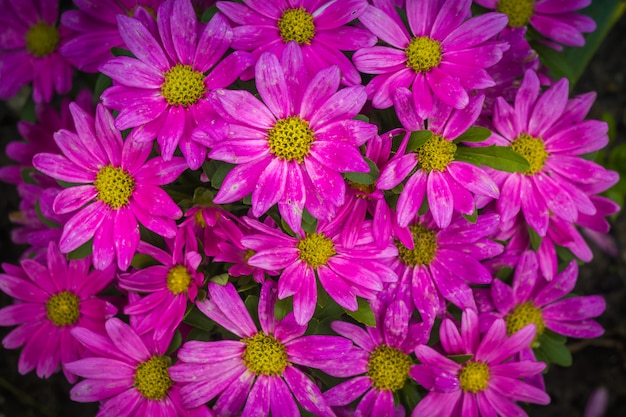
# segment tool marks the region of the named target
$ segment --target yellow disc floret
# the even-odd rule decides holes
[[[335,248],[333,242],[322,233],[313,233],[307,235],[305,239],[301,240],[297,245],[299,252],[299,257],[310,266],[314,268],[327,264],[329,258],[336,254]]]
[[[46,311],[46,317],[56,326],[60,327],[73,325],[77,323],[79,316],[79,298],[74,294],[68,291],[63,291],[50,297],[45,305]]]
[[[170,364],[169,358],[161,356],[153,356],[147,361],[141,363],[135,368],[134,382],[134,386],[144,398],[151,400],[161,400],[165,398],[169,390],[173,384],[168,372],[168,368]]]
[[[121,168],[109,165],[100,169],[96,177],[94,185],[98,193],[97,198],[105,203],[113,209],[118,209],[127,205],[130,198],[135,188],[135,181],[128,173]]]
[[[186,267],[182,265],[177,265],[169,270],[167,277],[167,287],[171,293],[176,295],[181,293],[186,292],[191,282],[191,277]]]
[[[417,224],[409,226],[411,231],[414,243],[414,249],[409,249],[403,245],[400,241],[396,241],[396,245],[398,249],[400,259],[408,266],[413,267],[423,265],[429,265],[434,259],[438,247],[435,232],[423,226]]]
[[[530,168],[523,173],[526,175],[534,175],[542,170],[549,155],[549,154],[545,149],[545,142],[540,138],[536,138],[525,133],[522,134],[512,142],[511,147],[513,150],[521,155],[529,162]]]
[[[430,172],[434,170],[439,171],[444,171],[447,167],[454,159],[454,154],[457,148],[457,145],[450,141],[449,141],[438,135],[433,135],[426,143],[417,150],[418,162],[420,163],[421,169],[426,172]]]
[[[515,28],[526,26],[529,22],[532,16],[535,2],[534,0],[499,0],[496,7],[496,11],[506,14],[509,20],[508,26]]]
[[[440,64],[442,57],[441,43],[427,36],[420,36],[412,39],[405,50],[405,52],[407,59],[407,66],[418,72],[427,72]]]
[[[278,21],[278,28],[280,32],[280,36],[284,42],[295,41],[299,44],[310,44],[315,34],[315,26],[313,22],[313,16],[306,11],[304,7],[298,7],[300,8],[289,9],[285,10]]]
[[[168,103],[173,106],[180,106],[187,107],[196,103],[207,92],[204,82],[204,73],[196,71],[189,65],[184,65],[179,63],[164,74],[165,78],[161,88],[161,93]]]
[[[48,55],[56,50],[60,40],[59,33],[56,27],[47,24],[43,22],[39,22],[29,28],[26,34],[26,49],[33,55],[40,58]]]
[[[488,386],[488,382],[491,378],[488,365],[482,362],[472,361],[468,361],[463,366],[459,375],[459,381],[462,389],[467,392],[477,393],[485,390]]]
[[[517,305],[512,312],[508,314],[505,318],[507,333],[509,337],[529,324],[535,324],[536,328],[535,338],[531,344],[531,347],[539,347],[538,339],[545,330],[545,322],[544,322],[541,309],[535,306],[531,301],[529,301]]]
[[[412,363],[409,355],[396,348],[386,345],[380,345],[369,355],[367,375],[371,378],[373,386],[380,390],[384,390],[397,391],[403,387],[408,376],[409,369]]]
[[[284,119],[278,120],[272,129],[268,130],[268,140],[270,148],[270,152],[277,157],[289,161],[295,160],[301,164],[305,157],[309,155],[310,148],[315,139],[313,132],[309,127],[309,123],[297,116],[291,116]]]
[[[266,335],[262,331],[253,336],[241,340],[246,344],[246,348],[243,354],[243,359],[244,363],[249,370],[257,375],[276,375],[280,376],[288,365],[286,349],[285,345],[280,342],[271,335]]]

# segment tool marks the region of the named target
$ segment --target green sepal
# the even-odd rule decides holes
[[[471,127],[457,138],[452,141],[456,144],[462,142],[482,142],[490,137],[492,133],[489,129],[479,126]]]
[[[369,165],[369,170],[367,173],[359,172],[348,172],[344,174],[346,179],[354,183],[366,185],[372,184],[376,182],[380,174],[379,170],[375,163],[371,160],[365,156],[365,162]]]
[[[355,311],[351,311],[344,308],[344,311],[351,317],[361,323],[366,325],[370,327],[376,327],[376,322],[374,314],[368,301],[361,298],[357,297],[358,309]]]
[[[458,146],[455,156],[455,160],[461,160],[465,156],[478,162],[478,164],[488,166],[494,169],[506,172],[522,172],[528,170],[530,166],[527,160],[522,156],[507,146],[500,146],[492,145],[484,147],[474,147]]]

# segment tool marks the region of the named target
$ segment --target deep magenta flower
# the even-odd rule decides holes
[[[367,0],[332,0],[328,1],[310,0],[278,0],[266,1],[244,0],[244,5],[228,1],[217,1],[217,8],[237,25],[233,29],[233,49],[251,51],[257,59],[265,52],[270,52],[280,57],[287,44],[292,41],[301,49],[310,78],[323,69],[333,65],[340,67],[343,84],[356,85],[361,83],[360,75],[343,51],[354,51],[360,48],[374,46],[377,38],[365,29],[348,25],[352,21],[358,18],[367,6]]]
[[[319,222],[313,233],[298,232],[295,237],[251,219],[245,217],[243,221],[258,233],[246,236],[242,239],[243,245],[255,252],[248,260],[249,265],[269,270],[282,270],[278,283],[278,298],[283,299],[293,295],[293,306],[296,321],[301,325],[307,324],[313,315],[317,300],[317,280],[330,297],[343,307],[354,312],[358,309],[357,296],[370,300],[374,299],[383,288],[383,283],[396,281],[397,276],[387,264],[399,253],[390,240],[382,249],[378,248],[371,232],[371,222],[364,222],[353,247],[343,246],[341,233],[343,224],[338,217],[331,222]]]
[[[415,350],[416,358],[422,363],[412,368],[410,375],[430,392],[418,403],[412,413],[412,417],[489,416],[527,416],[526,412],[514,402],[518,401],[542,404],[548,404],[551,400],[545,392],[519,379],[526,378],[539,374],[545,367],[545,363],[528,360],[513,360],[516,354],[529,346],[535,334],[535,325],[528,325],[509,337],[506,332],[505,320],[496,320],[482,337],[479,332],[478,317],[473,310],[465,310],[462,315],[461,332],[449,317],[443,320],[440,330],[440,339],[443,352],[439,352],[426,345],[419,345]],[[472,355],[470,359],[460,364],[443,355]],[[452,377],[456,377],[456,384],[440,384],[441,380],[447,381]]]
[[[115,314],[117,310],[113,305],[95,296],[107,287],[115,277],[115,268],[112,266],[102,271],[95,270],[90,271],[91,261],[89,257],[79,260],[66,261],[55,243],[48,244],[46,265],[30,259],[21,260],[20,266],[2,264],[5,273],[0,274],[0,290],[16,299],[16,303],[0,309],[0,326],[18,326],[3,339],[3,346],[9,350],[24,346],[18,362],[18,371],[23,375],[34,369],[40,378],[46,378],[58,371],[61,365],[66,378],[72,383],[76,381],[76,375],[64,366],[89,354],[69,332],[77,326],[89,329],[96,334],[103,334],[105,320]]]
[[[106,335],[97,334],[87,328],[79,327],[72,330],[72,335],[93,353],[91,357],[72,362],[67,365],[68,369],[85,379],[76,384],[70,391],[70,397],[76,402],[101,402],[100,409],[96,417],[135,417],[152,416],[175,417],[212,417],[213,415],[205,405],[199,404],[191,409],[187,409],[181,404],[180,385],[171,379],[171,358],[164,354],[171,340],[155,341],[151,339],[142,339],[133,328],[117,318],[111,318],[105,322]]]
[[[217,397],[213,411],[220,416],[249,415],[266,416],[300,416],[298,405],[317,416],[334,417],[333,413],[315,384],[298,366],[323,369],[347,355],[352,345],[349,340],[340,337],[323,335],[303,336],[307,326],[297,324],[291,312],[279,322],[275,317],[276,288],[274,282],[267,280],[262,287],[257,313],[262,330],[258,330],[234,286],[229,283],[225,286],[209,282],[209,299],[197,303],[198,308],[210,318],[240,339],[208,342],[194,341],[186,342],[178,352],[179,362],[169,369],[172,379],[183,386],[180,393],[184,404],[190,407],[201,405]]]
[[[362,48],[354,53],[353,60],[357,69],[362,72],[376,75],[366,87],[374,108],[387,108],[393,104],[393,95],[398,87],[405,87],[412,91],[416,109],[421,117],[428,117],[435,97],[455,108],[464,108],[469,102],[468,91],[485,89],[494,85],[494,81],[485,69],[501,60],[503,50],[509,48],[506,43],[490,40],[506,26],[506,16],[499,13],[489,13],[469,19],[471,0],[407,0],[405,5],[410,33],[394,7],[388,2],[381,2],[381,8],[369,5],[359,19],[362,24],[388,45]]]
[[[306,208],[316,219],[328,219],[345,200],[345,181],[340,174],[344,172],[366,172],[370,169],[357,148],[374,137],[377,129],[375,125],[353,118],[360,111],[366,100],[365,88],[361,86],[347,87],[339,90],[340,73],[336,65],[321,71],[311,80],[307,78],[302,51],[290,43],[285,50],[281,61],[271,53],[263,53],[256,65],[256,83],[262,102],[246,90],[219,90],[215,93],[222,106],[222,112],[229,124],[228,135],[213,144],[208,157],[237,165],[227,175],[213,202],[220,204],[234,202],[252,193],[252,215],[259,217],[278,202],[278,211],[293,231],[301,230],[302,211]]]
[[[126,270],[130,264],[139,240],[139,224],[168,239],[175,236],[177,228],[174,220],[181,217],[182,211],[160,186],[174,181],[187,167],[183,158],[174,158],[170,161],[164,161],[160,156],[146,161],[151,151],[151,143],[140,143],[128,139],[123,142],[121,134],[114,126],[114,119],[101,103],[97,108],[95,120],[74,103],[70,107],[78,133],[61,130],[53,136],[63,154],[38,153],[33,160],[33,165],[40,171],[56,179],[77,185],[65,189],[56,196],[53,209],[59,214],[77,211],[64,226],[59,246],[64,254],[72,251],[93,238],[93,259],[95,268],[104,269],[116,258],[119,269]]]
[[[0,99],[6,100],[12,97],[25,85],[32,82],[33,86],[32,98],[36,103],[50,102],[55,91],[59,94],[66,94],[71,90],[73,71],[72,66],[59,54],[59,47],[65,40],[68,32],[66,28],[57,25],[59,10],[59,0],[33,0],[16,3],[12,1],[4,0],[0,4],[0,25],[2,29],[0,42]]]
[[[100,71],[112,78],[116,84],[103,92],[101,99],[105,106],[120,111],[114,123],[121,130],[133,128],[130,137],[142,142],[157,140],[164,160],[169,162],[178,146],[191,169],[198,169],[206,158],[206,146],[192,139],[191,134],[200,122],[213,119],[216,115],[208,97],[213,89],[228,87],[253,60],[250,54],[241,52],[233,53],[222,59],[230,44],[232,32],[224,17],[218,13],[205,25],[199,22],[190,0],[167,0],[160,5],[157,11],[157,32],[153,25],[147,25],[141,21],[124,15],[117,16],[120,33],[127,47],[136,57],[119,56],[108,61],[100,67]]]

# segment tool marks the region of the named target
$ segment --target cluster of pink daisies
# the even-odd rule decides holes
[[[0,99],[31,93],[37,119],[18,123],[24,141],[10,143],[5,153],[17,163],[0,169],[0,180],[15,184],[22,199],[12,240],[28,247],[19,265],[3,264],[0,289],[16,301],[0,310],[0,326],[17,326],[2,340],[6,349],[22,348],[18,370],[45,378],[60,370],[73,386],[69,395],[77,402],[99,402],[98,417],[139,416],[524,416],[524,403],[549,404],[542,374],[548,364],[567,365],[566,338],[594,338],[604,331],[594,319],[606,308],[602,296],[573,294],[580,264],[593,256],[584,236],[609,232],[606,218],[620,207],[600,194],[619,179],[588,156],[608,145],[607,124],[585,118],[596,96],[592,93],[570,97],[568,80],[552,80],[542,68],[528,38],[554,48],[584,45],[583,34],[595,30],[595,22],[580,12],[591,0],[355,0],[138,0],[74,0],[61,11],[55,0],[0,0]]]

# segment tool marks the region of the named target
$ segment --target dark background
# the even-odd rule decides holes
[[[582,267],[576,291],[580,295],[599,294],[606,298],[607,310],[598,320],[606,330],[604,336],[591,340],[570,340],[568,345],[573,354],[573,365],[568,368],[552,367],[546,377],[547,389],[553,401],[549,406],[528,408],[529,415],[542,417],[555,416],[582,417],[585,405],[592,391],[602,386],[608,389],[609,397],[607,417],[617,417],[626,416],[626,217],[623,212],[613,219],[613,228],[611,235],[616,238],[618,246],[618,256],[612,257],[594,247],[594,261]],[[0,346],[0,417],[51,417],[55,416],[72,417],[92,417],[97,413],[97,406],[93,404],[81,404],[70,401],[68,394],[70,386],[60,374],[55,375],[47,381],[38,379],[33,371],[27,375],[19,375],[16,368],[20,350],[7,351]],[[611,31],[575,88],[576,94],[595,90],[599,96],[588,118],[599,119],[608,114],[616,120],[616,143],[623,143],[626,139],[626,18],[622,18]],[[12,244],[10,237],[11,224],[8,219],[8,213],[17,210],[19,200],[14,187],[0,182],[0,262],[16,263],[23,249]],[[10,108],[3,101],[0,105],[0,149],[4,149],[8,142],[19,139],[15,126],[18,120]],[[10,297],[0,292],[0,307],[11,303]],[[0,165],[12,163],[4,154],[0,154]],[[0,328],[0,340],[12,329]]]

